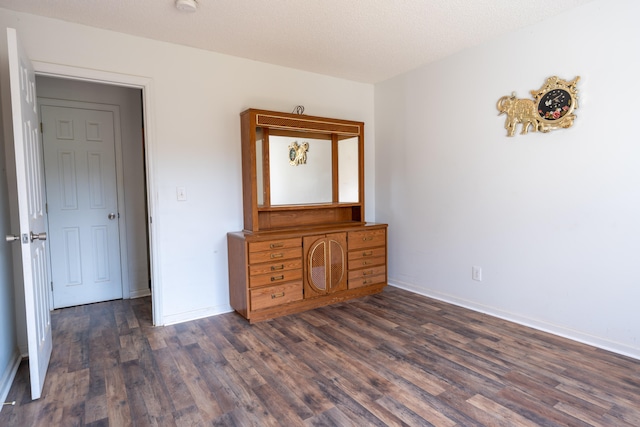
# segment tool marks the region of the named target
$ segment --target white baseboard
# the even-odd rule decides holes
[[[149,296],[151,295],[151,290],[147,288],[146,289],[138,290],[131,290],[129,296],[130,300],[131,299],[139,298]]]
[[[198,310],[175,314],[171,315],[167,315],[163,316],[163,325],[168,325],[180,323],[189,321],[221,314],[231,312],[234,310],[227,304],[221,305]]]
[[[609,340],[605,338],[588,334],[580,331],[536,319],[532,319],[518,314],[509,312],[493,307],[480,304],[476,302],[463,299],[450,295],[418,287],[412,284],[397,280],[389,279],[389,285],[409,291],[438,300],[485,314],[565,338],[625,356],[640,360],[640,348]]]
[[[5,402],[11,388],[22,358],[20,354],[16,351],[13,355],[10,362],[0,378],[0,403]],[[0,412],[4,406],[5,405],[0,405]]]

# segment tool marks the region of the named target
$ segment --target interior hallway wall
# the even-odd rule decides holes
[[[16,318],[14,288],[12,268],[12,247],[19,243],[6,243],[0,240],[0,402],[4,402],[9,390],[21,357],[19,352],[16,331]],[[0,235],[3,239],[7,235],[16,233],[18,231],[11,228],[7,177],[5,163],[5,152],[0,146]]]

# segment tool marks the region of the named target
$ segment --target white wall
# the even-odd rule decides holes
[[[8,202],[7,183],[4,150],[0,148],[0,239],[0,285],[0,402],[4,402],[8,393],[20,360],[20,355],[16,335],[16,313],[14,309],[14,299],[12,265],[12,246],[20,243],[4,243],[4,236],[18,232],[11,229],[10,224],[10,214]]]
[[[357,120],[367,122],[367,218],[373,221],[374,181],[373,86],[256,62],[59,21],[0,9],[0,53],[3,88],[7,77],[5,27],[15,27],[32,60],[151,78],[154,94],[155,140],[148,142],[153,151],[155,194],[151,195],[156,207],[153,220],[157,231],[156,240],[163,305],[160,309],[166,323],[196,318],[229,310],[226,233],[242,229],[240,137],[239,112],[252,107],[289,112],[298,104],[305,105],[307,114]],[[187,202],[176,201],[176,187],[186,187]],[[7,94],[3,94],[3,105],[7,104]]]
[[[122,147],[124,198],[126,215],[122,217],[126,220],[126,243],[127,263],[122,267],[127,269],[129,294],[125,298],[149,295],[149,282],[147,250],[147,225],[145,207],[146,203],[144,175],[142,112],[141,92],[139,89],[120,87],[80,81],[39,76],[36,80],[38,97],[115,105],[119,106]]]
[[[376,85],[375,89],[377,221],[389,223],[389,278],[392,283],[411,290],[640,358],[640,181],[637,96],[640,92],[640,25],[640,3],[630,0],[598,0],[546,21]],[[573,128],[506,138],[505,116],[497,117],[496,101],[515,90],[520,98],[531,98],[529,91],[540,88],[548,76],[556,75],[569,80],[580,74],[578,116]],[[483,282],[470,280],[473,265],[482,267]]]

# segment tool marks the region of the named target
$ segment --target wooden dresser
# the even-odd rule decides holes
[[[379,292],[387,285],[386,259],[387,225],[364,222],[364,123],[251,109],[241,113],[243,177],[244,230],[228,233],[230,303],[235,310],[251,322],[265,320]]]

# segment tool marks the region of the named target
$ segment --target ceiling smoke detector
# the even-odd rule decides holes
[[[178,10],[189,12],[195,12],[197,8],[197,1],[195,0],[176,0],[176,1],[175,5]]]

